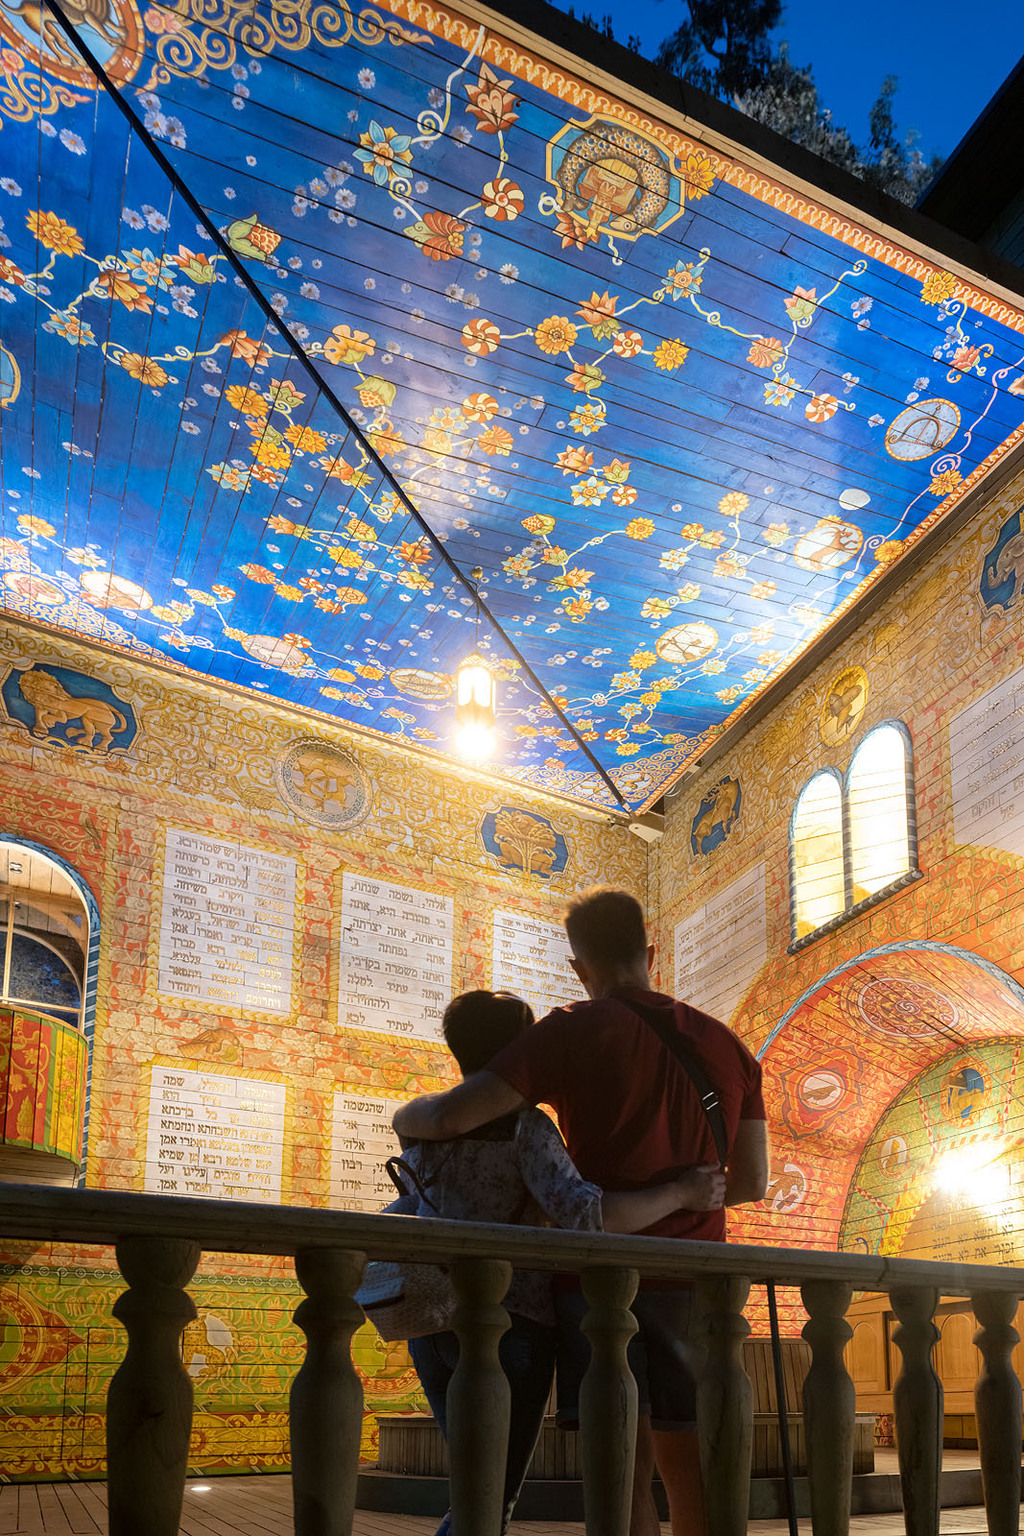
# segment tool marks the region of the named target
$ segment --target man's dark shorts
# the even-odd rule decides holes
[[[639,1411],[650,1415],[653,1429],[665,1431],[694,1431],[696,1424],[696,1386],[687,1345],[695,1298],[693,1290],[656,1290],[639,1292],[632,1306],[640,1328],[628,1345],[628,1361],[638,1387]],[[555,1296],[558,1331],[557,1416],[560,1427],[576,1428],[579,1420],[579,1389],[590,1358],[590,1342],[579,1328],[588,1306],[580,1292],[566,1292]]]

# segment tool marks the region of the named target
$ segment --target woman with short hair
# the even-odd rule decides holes
[[[456,1220],[531,1226],[548,1224],[577,1230],[639,1232],[678,1208],[684,1197],[677,1180],[638,1192],[606,1193],[579,1175],[552,1120],[539,1108],[529,1107],[490,1122],[455,1140],[418,1142],[403,1152],[403,1161],[413,1167],[430,1199],[421,1199],[418,1214]],[[540,1431],[554,1373],[556,1343],[550,1274],[515,1268],[504,1302],[511,1324],[498,1346],[501,1363],[512,1390],[503,1529],[507,1528]],[[465,1078],[483,1069],[502,1050],[535,1022],[526,1002],[508,993],[476,990],[454,998],[443,1015],[444,1038]],[[409,1352],[441,1433],[446,1433],[446,1394],[459,1355],[455,1333],[447,1331],[409,1340]],[[446,1514],[436,1536],[449,1536],[450,1516]]]

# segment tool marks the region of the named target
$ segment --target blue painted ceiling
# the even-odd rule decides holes
[[[500,676],[498,772],[605,809],[646,805],[871,581],[1010,450],[1024,423],[1024,316],[976,281],[814,202],[802,191],[599,89],[580,60],[575,73],[508,41],[496,14],[484,23],[411,0],[394,10],[190,0],[136,10],[134,0],[75,0],[64,8],[131,120],[46,11],[0,8],[0,216],[0,419],[3,599],[6,609],[444,753],[453,750],[452,671],[478,643]],[[479,565],[490,622],[462,578]],[[184,188],[220,233],[211,239]]]

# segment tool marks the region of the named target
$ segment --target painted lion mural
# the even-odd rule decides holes
[[[47,672],[34,668],[23,673],[20,679],[20,692],[34,711],[35,719],[29,734],[38,739],[45,739],[58,725],[65,724],[67,739],[90,750],[106,751],[110,748],[114,731],[125,731],[128,727],[128,719],[119,709],[98,698],[76,698],[67,691],[59,681]]]

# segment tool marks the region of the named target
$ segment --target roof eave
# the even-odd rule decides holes
[[[551,60],[622,98],[642,99],[642,106],[725,154],[758,163],[823,204],[844,212],[868,227],[897,238],[911,250],[929,256],[960,276],[982,280],[993,291],[1017,304],[1024,296],[1024,271],[920,211],[868,186],[865,182],[752,119],[543,0],[503,0],[499,10],[471,0],[459,0],[462,13],[512,36],[529,48],[542,44]]]

